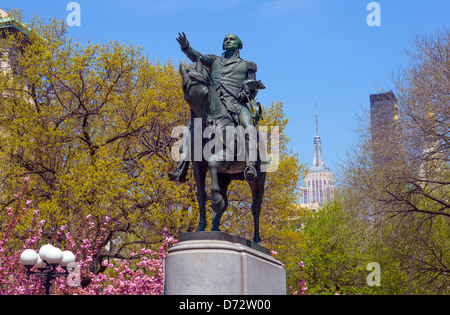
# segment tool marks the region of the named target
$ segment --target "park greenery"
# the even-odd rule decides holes
[[[190,170],[184,184],[170,181],[165,174],[177,165],[171,157],[171,149],[177,139],[171,137],[173,127],[187,125],[190,110],[184,99],[177,64],[149,60],[142,48],[115,42],[81,44],[69,37],[63,21],[36,17],[28,22],[29,33],[8,33],[2,40],[3,58],[9,57],[12,70],[0,72],[0,294],[41,294],[42,289],[36,280],[26,278],[24,270],[17,262],[20,252],[26,248],[37,249],[47,243],[74,251],[82,268],[81,287],[69,288],[59,281],[52,292],[60,294],[162,294],[162,259],[181,233],[196,231],[198,221],[195,181]],[[409,55],[410,61],[394,80],[399,100],[402,152],[393,152],[385,145],[385,156],[402,155],[401,163],[393,162],[382,168],[373,167],[370,121],[362,119],[359,142],[351,149],[340,170],[341,182],[334,201],[315,213],[298,207],[299,184],[307,170],[289,146],[285,131],[288,121],[281,102],[265,106],[261,126],[279,126],[280,140],[279,170],[268,174],[261,216],[262,245],[273,250],[287,271],[287,291],[291,294],[448,294],[450,289],[449,139],[450,37],[447,29],[432,36],[418,36]],[[251,193],[246,182],[233,182],[229,191],[229,207],[223,218],[222,231],[252,239]],[[367,264],[377,262],[381,267],[381,286],[369,286]],[[19,11],[11,13],[19,22],[23,19]]]
[[[380,130],[372,128],[370,114],[360,118],[359,139],[348,152],[347,157],[342,163],[339,176],[340,182],[334,201],[324,207],[317,213],[309,213],[305,210],[301,220],[302,226],[301,234],[303,245],[293,252],[286,252],[285,257],[295,255],[289,259],[292,267],[300,258],[306,266],[304,274],[294,272],[289,284],[294,288],[299,279],[307,281],[310,292],[316,294],[450,294],[450,165],[450,32],[445,28],[431,35],[417,35],[412,38],[411,47],[406,52],[408,62],[393,77],[398,106],[398,114]],[[380,266],[380,286],[369,286],[371,271],[368,265],[375,262]]]
[[[171,237],[177,238],[180,233],[196,231],[198,222],[198,208],[192,171],[184,184],[169,181],[166,174],[177,165],[171,157],[171,149],[177,139],[171,138],[174,127],[187,125],[190,110],[184,99],[178,67],[170,61],[164,63],[151,61],[139,47],[112,42],[82,45],[68,37],[64,22],[36,17],[29,24],[29,33],[10,33],[1,41],[12,68],[0,74],[1,101],[0,118],[0,130],[2,137],[0,149],[0,217],[1,223],[0,236],[6,239],[2,248],[4,255],[17,253],[27,241],[32,222],[42,222],[36,247],[51,241],[61,248],[68,247],[68,241],[60,235],[63,226],[65,233],[79,236],[80,243],[72,246],[83,246],[86,236],[95,245],[84,271],[85,275],[103,273],[111,261],[140,259],[133,254],[143,249],[157,250],[165,240],[164,231]],[[295,213],[298,184],[305,171],[296,154],[287,148],[288,140],[284,132],[287,122],[282,103],[274,103],[265,109],[261,125],[279,127],[280,139],[279,171],[268,174],[261,225],[264,245],[271,247],[285,243],[277,231]],[[245,182],[234,182],[229,193],[229,209],[224,217],[222,231],[250,238],[252,234],[251,193]],[[9,223],[20,199],[30,201],[30,211],[21,214],[19,222]],[[25,176],[28,188],[19,196]],[[82,283],[87,285],[93,281],[87,277]],[[14,12],[15,18],[21,20],[20,12]],[[83,225],[88,215],[91,223]]]

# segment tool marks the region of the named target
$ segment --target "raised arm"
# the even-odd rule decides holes
[[[197,60],[201,61],[204,66],[210,67],[212,64],[213,60],[213,56],[211,55],[204,55],[195,50],[191,48],[190,44],[184,32],[180,33],[178,38],[177,36],[177,40],[180,45],[181,49],[192,62],[196,62]]]

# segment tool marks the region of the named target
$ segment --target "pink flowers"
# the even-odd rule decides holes
[[[89,276],[92,282],[89,286],[84,289],[78,289],[76,294],[103,295],[163,295],[163,260],[167,255],[168,248],[177,242],[174,238],[170,237],[167,233],[167,229],[164,229],[164,241],[162,246],[160,246],[158,251],[154,251],[150,249],[140,249],[138,253],[130,253],[131,256],[137,258],[134,260],[115,260],[111,261],[105,260],[100,264],[106,268],[105,272],[97,275],[90,273]]]
[[[298,283],[298,285],[300,288],[300,289],[293,292],[293,295],[310,295],[310,293],[308,290],[305,279],[301,279]],[[306,272],[304,270],[305,266],[305,265],[303,261],[300,261],[298,264],[301,269],[300,273],[303,274]]]
[[[103,273],[95,274],[90,271],[95,256],[99,253],[104,241],[111,218],[106,215],[103,220],[100,230],[96,230],[93,215],[88,215],[84,221],[85,237],[81,238],[81,234],[71,235],[68,226],[64,225],[59,228],[54,238],[65,238],[66,250],[70,250],[75,253],[77,263],[80,268],[79,280],[87,275],[90,279],[90,284],[83,288],[79,286],[69,286],[64,279],[58,279],[53,286],[52,294],[103,295],[163,295],[163,261],[167,254],[168,249],[178,241],[169,235],[167,229],[163,228],[164,240],[157,250],[142,248],[131,255],[131,259],[125,260],[105,259],[99,263],[106,268]],[[8,220],[0,237],[0,295],[9,295],[24,294],[28,295],[43,294],[44,289],[40,280],[34,277],[28,278],[25,273],[25,269],[19,262],[20,252],[26,248],[37,248],[46,220],[37,220],[39,213],[38,209],[32,210],[31,223],[27,231],[28,235],[22,250],[12,250],[9,244],[13,232],[22,218],[28,213],[32,200],[27,200],[22,208],[24,192],[27,186],[24,186],[21,193],[17,195],[15,205],[7,209]],[[29,178],[25,177],[24,183],[28,182]]]
[[[26,184],[22,189],[21,193],[13,196],[17,199],[13,206],[7,208],[7,212],[8,218],[1,235],[0,242],[0,295],[7,294],[38,294],[42,293],[43,287],[38,279],[27,279],[23,266],[19,263],[19,259],[21,251],[17,251],[13,250],[14,246],[9,243],[16,241],[13,237],[15,229],[21,220],[26,214],[31,201],[27,201],[23,207],[22,204],[23,198],[25,194]],[[41,221],[37,223],[38,210],[34,209],[31,224],[27,231],[29,237],[26,239],[22,249],[34,247],[40,238],[45,221]],[[24,183],[28,182],[28,178],[25,178]]]

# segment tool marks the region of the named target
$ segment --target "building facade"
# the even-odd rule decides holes
[[[8,12],[0,8],[0,40],[6,40],[0,43],[0,69],[4,71],[8,71],[13,69],[17,63],[17,55],[18,51],[13,45],[6,44],[7,38],[10,35],[21,34],[25,35],[22,40],[24,44],[28,43],[28,37],[30,30],[27,26],[20,22],[9,16]]]
[[[17,21],[7,13],[8,12],[0,8],[0,70],[2,77],[2,81],[8,82],[10,75],[14,76],[16,73],[20,73],[21,70],[18,66],[17,58],[18,54],[18,50],[7,41],[9,36],[21,33],[24,34],[23,40],[27,43],[27,38],[30,31],[27,26]],[[7,85],[3,86],[0,92],[0,107],[4,103],[6,99],[10,98],[12,94]],[[0,199],[3,198],[3,186],[5,175],[3,169],[0,169]],[[9,135],[9,131],[2,126],[0,126],[0,141],[4,141]],[[2,155],[0,158],[0,165],[6,164],[8,160]],[[28,83],[23,88],[30,90]],[[7,119],[4,117],[0,117],[2,119]],[[14,88],[10,89],[14,91]]]
[[[399,113],[397,105],[397,99],[393,92],[386,92],[388,93],[374,94],[370,95],[370,110],[371,128],[372,144],[373,162],[375,169],[384,169],[389,165],[394,165],[397,163],[401,163],[401,132],[399,122]]]
[[[317,210],[322,206],[333,199],[335,187],[334,176],[329,167],[325,164],[322,152],[322,145],[319,130],[317,110],[316,111],[316,135],[314,139],[314,156],[312,165],[303,181],[303,186],[301,189],[301,206],[308,209]]]

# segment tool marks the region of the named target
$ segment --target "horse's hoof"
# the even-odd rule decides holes
[[[221,213],[225,207],[225,201],[221,194],[217,194],[219,193],[214,193],[212,196],[211,201],[211,205],[213,209],[216,213]]]
[[[211,206],[214,211],[214,212],[219,213],[223,212],[223,210],[225,207],[225,202],[223,198],[221,196],[221,200],[220,200],[216,203],[212,202]]]
[[[197,232],[202,232],[206,231],[206,224],[200,224],[198,230],[197,228]]]

